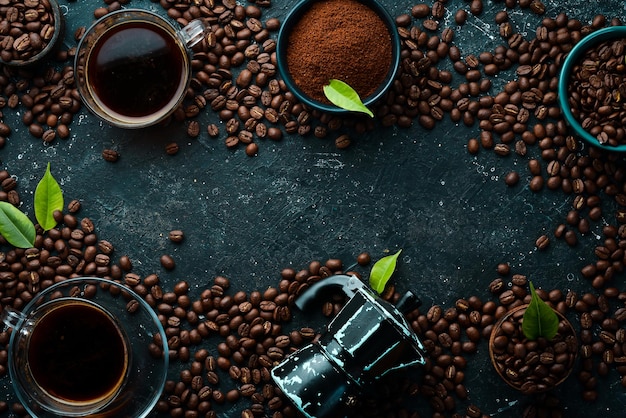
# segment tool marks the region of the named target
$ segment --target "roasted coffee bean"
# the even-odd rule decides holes
[[[424,3],[419,3],[415,5],[414,5],[411,10],[411,15],[416,18],[423,18],[429,15],[431,11],[430,12],[430,7],[428,4]]]
[[[351,141],[348,135],[345,134],[340,136],[335,139],[335,146],[339,149],[345,149],[350,146],[351,142]]]
[[[173,155],[177,154],[179,150],[179,146],[178,145],[176,142],[171,142],[166,145],[165,150],[168,155]]]
[[[110,149],[107,149],[103,150],[102,155],[103,159],[109,162],[117,162],[120,156],[120,155],[116,150]]]
[[[454,16],[455,22],[458,26],[464,25],[467,19],[467,12],[463,9],[458,9]]]
[[[173,242],[178,243],[182,242],[184,238],[184,234],[182,230],[173,230],[168,233],[169,240]]]
[[[174,269],[175,265],[175,261],[174,260],[170,255],[165,254],[160,257],[160,262],[163,267],[167,270],[171,270]]]

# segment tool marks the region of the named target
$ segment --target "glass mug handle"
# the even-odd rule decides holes
[[[0,314],[0,319],[4,324],[4,329],[12,328],[16,329],[20,327],[26,318],[25,314],[9,306],[5,306]]]
[[[209,28],[202,19],[194,19],[179,31],[181,38],[188,48],[191,48],[197,44],[203,39],[205,34]]]

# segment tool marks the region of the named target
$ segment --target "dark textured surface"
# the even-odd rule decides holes
[[[115,244],[117,256],[129,254],[139,275],[157,272],[166,283],[188,280],[196,294],[219,273],[230,278],[236,289],[253,290],[277,285],[282,267],[304,268],[310,260],[340,257],[349,265],[361,251],[369,251],[374,259],[404,249],[395,278],[398,289],[413,288],[427,306],[438,303],[449,307],[458,298],[475,294],[487,298],[487,284],[496,277],[495,268],[499,262],[510,262],[514,272],[525,274],[541,287],[590,291],[589,283],[580,276],[580,268],[592,261],[602,222],[595,223],[577,247],[571,248],[561,241],[554,241],[546,251],[537,252],[534,243],[539,235],[552,232],[571,208],[571,196],[546,190],[535,194],[528,189],[526,159],[517,157],[500,158],[487,151],[471,157],[464,147],[468,138],[477,134],[479,128],[453,124],[448,118],[430,132],[416,125],[409,129],[378,129],[357,138],[348,150],[338,151],[330,139],[286,137],[280,142],[261,141],[258,157],[246,157],[243,148],[228,151],[222,140],[206,136],[206,124],[218,120],[209,110],[200,116],[202,136],[189,140],[181,123],[162,128],[128,132],[102,125],[95,117],[84,112],[73,122],[71,138],[46,146],[30,136],[17,115],[5,111],[5,120],[14,130],[1,154],[2,166],[17,176],[25,210],[32,213],[32,192],[49,161],[68,201],[77,197],[84,203],[80,215],[92,218],[101,237]],[[518,417],[525,399],[503,385],[491,368],[484,344],[468,365],[466,383],[472,401],[493,417]],[[594,416],[623,417],[626,397],[616,374],[601,379],[601,393],[596,404],[583,403],[574,375],[558,392],[569,417]],[[504,6],[486,1],[485,12],[456,30],[455,42],[464,53],[478,53],[502,43],[492,16]],[[579,0],[547,1],[549,17],[563,11],[588,23],[596,12],[625,19],[626,9],[622,0],[591,2]],[[74,45],[71,36],[78,26],[90,24],[97,1],[67,2],[67,44]],[[540,18],[517,8],[509,14],[522,33],[533,35]],[[413,3],[405,0],[381,0],[393,15],[408,12]],[[453,16],[458,7],[469,7],[466,1],[450,0],[442,26],[456,27]],[[276,0],[263,17],[283,17],[293,1]],[[162,253],[172,254],[178,266],[171,272],[163,271],[158,260]],[[122,156],[116,164],[105,162],[100,155],[104,148],[116,148]],[[173,229],[183,229],[187,237],[180,246],[168,242],[167,233]],[[522,179],[516,187],[508,188],[503,177],[512,169],[520,172]],[[176,140],[182,148],[176,156],[165,155],[164,145]],[[494,90],[514,75],[504,73],[494,80]],[[159,10],[157,3],[135,1],[131,5]],[[7,377],[2,382],[3,397],[10,396]],[[224,416],[239,417],[233,410]],[[623,276],[616,283],[623,287]]]

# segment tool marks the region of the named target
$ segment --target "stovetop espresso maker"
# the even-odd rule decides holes
[[[349,299],[342,309],[330,323],[321,338],[301,348],[287,357],[271,371],[272,378],[297,409],[309,418],[324,418],[348,416],[362,397],[375,394],[381,379],[393,372],[414,365],[424,365],[426,360],[424,347],[403,316],[402,312],[408,312],[419,306],[420,301],[413,293],[407,292],[395,306],[382,299],[355,276],[337,275],[323,280],[312,286],[299,297],[294,304],[303,312],[321,296],[331,291],[342,291]]]

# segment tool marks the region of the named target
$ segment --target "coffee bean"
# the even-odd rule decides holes
[[[170,241],[177,243],[179,243],[183,241],[184,237],[184,232],[181,230],[173,230],[168,233],[168,237]]]
[[[482,0],[472,0],[470,4],[470,12],[474,15],[480,15],[482,12],[483,8],[483,4]]]
[[[247,155],[251,157],[257,155],[259,149],[257,144],[253,142],[247,145],[245,151]]]
[[[458,26],[464,25],[467,19],[467,12],[463,9],[458,9],[454,16],[455,22]]]
[[[176,142],[171,142],[166,145],[165,150],[168,155],[173,155],[177,154],[179,150],[179,146],[178,145]]]
[[[427,19],[423,21],[422,24],[424,28],[425,29],[432,32],[436,31],[438,29],[439,25],[437,21],[433,19]]]
[[[279,128],[273,127],[271,127],[267,129],[267,137],[273,140],[277,141],[281,139],[282,139],[282,132]]]
[[[174,260],[170,255],[165,254],[160,257],[160,262],[163,267],[167,270],[171,270],[174,269],[175,265],[175,261]]]
[[[430,7],[428,4],[424,3],[419,3],[415,5],[414,5],[411,10],[411,15],[416,18],[423,18],[429,15],[430,13]]]
[[[443,2],[439,0],[438,0],[433,3],[431,10],[431,15],[436,19],[441,19],[444,17],[445,13],[445,7]]]
[[[80,200],[76,199],[73,199],[68,203],[67,208],[68,212],[73,214],[79,211],[81,207],[81,203]]]
[[[110,162],[117,162],[120,156],[120,155],[116,150],[110,149],[104,149],[102,153],[102,158],[107,161]]]
[[[345,149],[350,146],[351,142],[351,141],[348,135],[345,134],[340,136],[335,139],[335,146],[339,149]]]

